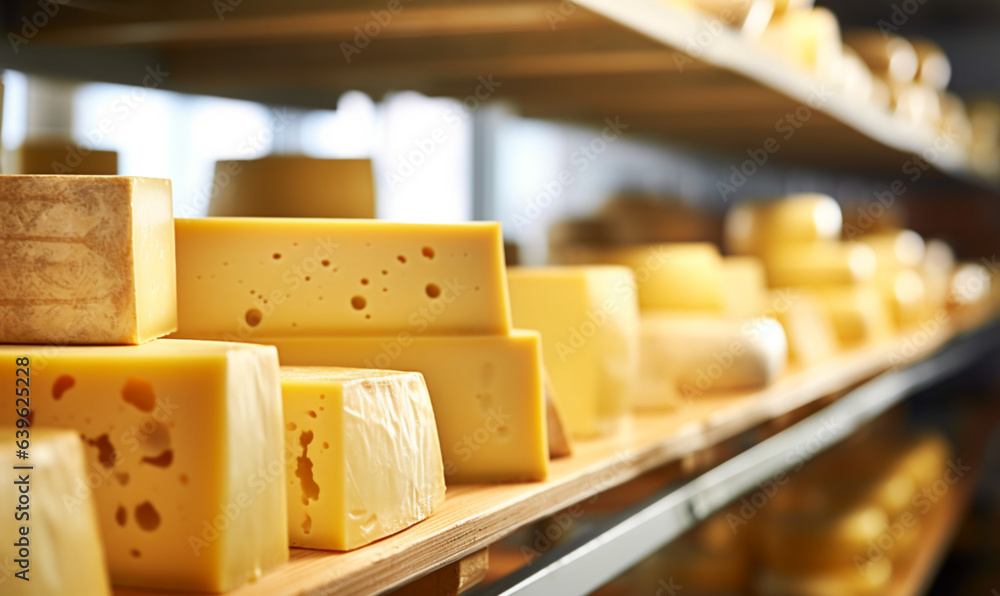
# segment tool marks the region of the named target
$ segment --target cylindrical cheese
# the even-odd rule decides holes
[[[867,245],[858,243],[823,242],[807,244],[778,246],[769,251],[764,258],[770,287],[833,285],[847,285],[868,281],[874,279],[876,268],[876,258],[872,249]]]
[[[918,70],[916,74],[917,81],[939,90],[946,89],[951,78],[952,72],[950,61],[941,48],[935,43],[925,38],[911,38],[910,41],[918,58]]]
[[[798,194],[784,197],[778,200],[746,202],[732,209],[727,215],[725,226],[726,246],[729,251],[736,254],[759,254],[774,246],[791,243],[801,243],[840,238],[843,220],[840,206],[830,196],[819,194]]]
[[[903,38],[872,29],[873,30],[856,30],[845,32],[843,39],[845,44],[853,49],[865,62],[874,74],[890,81],[903,82],[913,82],[919,70],[919,61],[917,53],[912,44]]]
[[[889,85],[894,113],[900,118],[917,126],[938,128],[942,118],[942,113],[941,99],[937,91],[931,87],[921,84],[910,82],[890,81]]]
[[[871,247],[876,258],[876,265],[879,272],[895,271],[902,267],[917,267],[923,262],[925,255],[925,243],[922,237],[912,230],[897,230],[870,234],[860,237],[858,241]]]

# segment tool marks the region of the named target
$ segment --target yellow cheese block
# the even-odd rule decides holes
[[[836,285],[847,285],[872,280],[876,272],[876,258],[870,246],[858,243],[825,242],[807,244],[783,245],[769,250],[763,258],[770,287]]]
[[[629,266],[633,271],[637,282],[639,306],[643,309],[653,309],[720,312],[724,309],[722,259],[715,245],[705,243],[665,243],[657,244],[615,247],[579,247],[564,253],[565,263],[570,264],[611,264]]]
[[[641,358],[639,390],[636,397],[636,406],[642,408],[656,408],[673,407],[683,400],[695,398],[707,392],[741,390],[763,387],[777,379],[784,372],[787,362],[787,342],[781,325],[773,319],[764,317],[755,319],[728,319],[703,316],[688,316],[662,313],[644,313],[641,319]]]
[[[817,291],[813,294],[832,322],[842,347],[853,347],[866,342],[880,341],[890,338],[893,333],[892,315],[888,310],[880,292],[873,285],[864,284],[856,286],[828,287]]]
[[[911,230],[895,230],[865,235],[857,239],[862,243],[872,248],[876,261],[877,272],[890,271],[895,271],[902,267],[919,267],[925,258],[926,248],[924,240],[919,234]]]
[[[904,38],[873,29],[846,31],[843,37],[845,45],[853,49],[865,62],[874,74],[882,78],[898,82],[913,82],[918,73],[920,65],[918,55],[912,44]]]
[[[354,549],[409,527],[429,516],[445,499],[445,486],[440,446],[431,402],[422,376],[418,373],[342,368],[285,366],[281,371],[287,449],[296,456],[286,459],[289,534],[292,546],[338,550]]]
[[[511,321],[501,233],[499,223],[431,224],[408,224],[366,220],[208,218],[176,220],[179,337],[234,340],[295,336],[375,336],[402,333],[447,335],[508,333]]]
[[[796,194],[777,200],[746,202],[730,210],[725,220],[725,234],[727,250],[735,254],[750,254],[761,255],[774,246],[836,240],[841,234],[843,219],[841,208],[836,201],[827,195],[817,194]]]
[[[933,317],[928,308],[928,301],[923,277],[914,269],[905,268],[894,272],[879,275],[876,285],[897,328],[904,329],[926,320],[928,316]]]
[[[0,380],[13,388],[17,358],[30,358],[32,423],[39,426],[74,429],[84,441],[88,468],[86,481],[60,497],[66,506],[84,503],[94,494],[112,583],[145,588],[223,592],[257,578],[289,559],[282,412],[277,353],[273,348],[248,344],[162,340],[138,346],[66,347],[0,346]],[[0,409],[0,424],[13,424],[14,407]]]
[[[760,38],[761,45],[781,58],[802,69],[828,79],[833,77],[842,54],[842,46],[839,23],[835,15],[826,8],[817,7],[810,10],[790,11],[775,16],[767,26]]]
[[[169,180],[127,177],[58,176],[0,176],[0,279],[0,343],[107,344],[139,344],[176,330],[176,302],[171,189]]]
[[[341,218],[358,218],[371,219],[376,218],[374,186],[371,162],[366,159],[322,159],[293,155],[275,155],[253,160],[218,161],[216,165],[214,190],[209,207],[209,216],[276,217]]]
[[[19,149],[19,164],[18,173],[28,175],[72,174],[77,175],[118,175],[118,154],[114,151],[97,150],[67,141],[63,142],[49,139],[26,140]]]
[[[433,405],[448,483],[490,482],[546,479],[548,471],[548,454],[540,336],[537,332],[516,330],[508,336],[417,336],[404,332],[388,337],[298,338],[281,338],[266,341],[277,346],[282,364],[297,366],[338,366],[421,372],[424,376]]]
[[[772,596],[841,596],[845,595],[858,596],[878,596],[886,594],[893,576],[893,567],[890,560],[884,558],[874,562],[870,562],[859,568],[852,567],[830,573],[816,574],[800,573],[775,573],[764,569],[755,580],[756,593]]]
[[[0,593],[15,596],[109,596],[110,588],[103,548],[100,537],[94,501],[90,495],[74,498],[74,492],[87,480],[82,445],[77,434],[72,432],[12,426],[0,429],[0,463],[6,479],[0,486],[0,499],[7,510],[0,518],[0,530],[4,539],[0,545]],[[25,440],[26,460],[15,457],[15,445]],[[11,388],[15,379],[10,376]]]
[[[823,307],[812,294],[792,288],[774,290],[771,294],[774,316],[781,324],[787,337],[790,360],[802,366],[810,366],[829,359],[840,351],[840,342],[832,321]]]
[[[630,401],[637,382],[639,359],[638,307],[633,274],[628,268],[612,266],[579,266],[573,267],[511,268],[508,272],[514,326],[541,332],[544,360],[555,390],[556,398],[573,437],[582,438],[613,433],[617,430],[629,410]]]
[[[727,257],[723,259],[724,309],[727,316],[739,318],[748,318],[768,315],[768,298],[766,273],[762,262],[755,257]]]

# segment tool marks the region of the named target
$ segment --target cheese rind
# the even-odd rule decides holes
[[[5,447],[0,453],[0,464],[11,479],[0,484],[0,499],[12,509],[0,517],[0,531],[4,538],[0,551],[0,593],[21,596],[62,596],[69,594],[84,596],[106,596],[111,594],[103,548],[100,537],[94,501],[90,495],[65,499],[86,482],[83,448],[78,436],[74,432],[31,428],[15,436],[16,428],[0,428],[0,441]],[[14,441],[29,440],[28,459],[15,459]],[[13,511],[22,495],[27,495],[26,507]],[[27,581],[14,575],[23,572]],[[13,469],[18,466],[28,466],[32,468]]]
[[[393,337],[284,338],[265,340],[277,347],[282,364],[296,366],[339,366],[420,372],[424,376],[433,406],[442,452],[447,483],[457,483],[544,480],[548,472],[548,449],[542,371],[541,341],[538,332],[515,330],[508,336],[476,336],[458,337],[413,335],[403,332]]]
[[[277,353],[272,347],[164,339],[138,346],[59,347],[0,346],[0,376],[13,386],[15,358],[30,357],[31,401],[34,425],[72,429],[84,437],[88,467],[87,484],[75,486],[72,496],[81,499],[93,492],[113,583],[137,587],[223,592],[256,578],[289,559],[284,464],[282,411]],[[12,423],[12,408],[0,410],[0,424]]]
[[[178,337],[248,341],[289,336],[365,336],[394,335],[401,332],[443,335],[482,334],[505,334],[512,328],[500,227],[499,223],[409,224],[367,220],[276,219],[258,218],[176,219],[178,290]]]
[[[176,300],[173,226],[170,181],[150,178],[90,176],[0,176],[0,277],[6,280],[0,287],[0,343],[103,344],[139,344],[176,330]]]
[[[574,437],[586,438],[615,432],[628,412],[632,393],[637,381],[639,357],[638,310],[633,273],[627,268],[612,266],[580,266],[568,267],[509,268],[508,276],[515,327],[536,330],[542,334],[544,359],[562,412]]]
[[[430,399],[422,376],[418,373],[324,367],[281,367],[284,416],[286,424],[286,445],[297,457],[285,460],[289,499],[288,516],[291,546],[321,549],[351,550],[405,529],[429,516],[444,501],[445,485],[440,446]]]

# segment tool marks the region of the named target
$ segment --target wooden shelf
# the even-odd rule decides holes
[[[698,61],[687,61],[686,48],[708,30],[708,17],[658,0],[579,0],[573,4],[550,0],[434,0],[400,4],[404,8],[381,25],[373,16],[371,2],[348,0],[332,5],[314,0],[259,4],[243,3],[220,13],[201,0],[141,5],[123,0],[91,0],[85,9],[67,6],[27,44],[13,50],[8,43],[0,47],[0,56],[7,67],[41,74],[141,85],[148,66],[160,64],[169,74],[156,87],[306,107],[333,108],[342,92],[357,88],[377,98],[391,91],[412,90],[436,96],[511,101],[526,115],[604,126],[605,117],[619,117],[629,136],[650,137],[726,157],[738,165],[771,137],[781,148],[769,158],[776,162],[902,179],[905,163],[934,144],[936,131],[919,130],[882,110],[837,93],[827,96],[788,140],[775,124],[816,98],[822,82],[794,69],[731,30],[712,30],[709,42],[697,46]],[[956,142],[934,162],[937,173],[997,190],[1000,184],[973,174],[963,149]],[[367,26],[373,34],[367,43],[354,37]],[[495,89],[483,88],[481,80],[497,81]]]
[[[804,370],[794,371],[770,387],[760,391],[700,398],[670,413],[637,415],[630,427],[615,437],[576,443],[573,456],[553,461],[551,477],[547,482],[501,485],[462,485],[450,487],[444,504],[430,519],[387,539],[351,552],[338,553],[292,548],[290,563],[257,581],[230,593],[234,596],[283,596],[373,594],[394,588],[478,551],[527,524],[636,477],[645,472],[684,458],[824,397],[834,396],[890,368],[889,353],[898,353],[907,335],[892,340],[844,353],[826,363]],[[914,359],[924,358],[946,342],[953,334],[943,331],[920,345]],[[118,589],[116,596],[152,596],[152,592]]]

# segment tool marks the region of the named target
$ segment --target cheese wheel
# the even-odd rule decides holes
[[[746,202],[729,211],[725,223],[725,237],[727,250],[735,254],[761,254],[773,246],[792,243],[804,243],[838,239],[841,234],[843,220],[840,206],[830,196],[819,194],[800,194],[784,196],[781,200]]]
[[[928,301],[924,279],[916,269],[907,268],[879,275],[876,282],[876,286],[882,297],[896,327],[902,329],[910,327],[924,321],[929,314]]]
[[[846,32],[843,37],[844,44],[854,50],[865,62],[873,74],[892,82],[913,82],[918,73],[919,65],[918,55],[912,44],[902,37],[872,30],[854,30]]]
[[[872,100],[874,88],[874,77],[868,67],[856,52],[848,47],[844,47],[837,80],[845,94],[861,102],[868,102]]]
[[[874,252],[869,246],[859,243],[820,242],[807,244],[778,246],[768,251],[764,258],[770,287],[800,286],[849,285],[874,280],[877,260]]]
[[[958,328],[967,328],[976,324],[983,317],[988,314],[991,308],[992,290],[990,272],[984,267],[977,263],[963,263],[956,268],[951,279],[948,303],[948,307]]]
[[[737,29],[745,36],[753,38],[759,37],[770,21],[775,11],[775,0],[680,0],[681,2],[712,15],[724,23]]]

